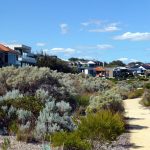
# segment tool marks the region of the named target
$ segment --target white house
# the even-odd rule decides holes
[[[31,47],[21,44],[11,44],[9,45],[5,45],[8,47],[18,52],[19,53],[18,60],[19,63],[17,64],[20,66],[31,65],[35,65],[36,63],[35,55],[32,53],[31,52]]]

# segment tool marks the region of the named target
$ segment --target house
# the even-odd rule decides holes
[[[145,75],[146,71],[150,70],[150,66],[146,65],[147,64],[143,64],[141,65],[136,65],[132,67],[129,68],[129,69],[133,74],[134,75]]]
[[[99,77],[106,77],[106,69],[100,66],[95,68],[96,76]]]
[[[85,59],[81,60],[80,59],[76,61],[70,61],[69,64],[70,67],[77,67],[78,71],[79,72],[83,73],[87,75],[90,75],[95,77],[96,76],[96,72],[95,68],[96,68],[103,65],[103,63],[99,61],[93,60],[83,60]],[[97,69],[97,73],[98,75],[98,71]]]
[[[18,65],[20,66],[31,65],[35,65],[36,63],[36,55],[32,53],[31,52],[31,47],[21,44],[12,44],[8,45],[5,45],[8,47],[18,52],[19,56],[18,57],[18,63],[19,61]]]
[[[79,61],[77,67],[78,65],[78,71],[83,73],[87,75],[95,76],[96,75],[95,68],[97,65],[94,61],[85,61],[83,62]]]
[[[129,77],[133,77],[133,73],[126,67],[118,67],[114,68],[113,72],[113,76],[117,79],[127,79]]]
[[[12,65],[16,65],[17,64],[17,60],[18,54],[15,50],[13,50],[10,48],[2,44],[0,44],[0,67]]]
[[[105,68],[106,72],[106,78],[114,78],[114,69],[116,68]]]

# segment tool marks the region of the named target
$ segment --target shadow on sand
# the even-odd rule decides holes
[[[136,125],[133,125],[129,124],[131,125],[127,124],[126,127],[127,130],[141,130],[149,127],[146,126]]]
[[[144,120],[144,118],[135,118],[131,117],[133,118],[127,117],[125,117],[126,122],[127,121],[138,120]]]
[[[130,144],[124,146],[126,147],[124,148],[128,149],[132,148],[135,149],[139,149],[143,147],[144,146],[138,146],[133,143]]]

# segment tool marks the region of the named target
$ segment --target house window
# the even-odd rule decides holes
[[[5,54],[5,63],[8,63],[8,54]]]

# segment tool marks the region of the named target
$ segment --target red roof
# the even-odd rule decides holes
[[[15,50],[13,50],[8,47],[4,46],[5,45],[0,44],[0,51],[11,53],[18,54]]]
[[[105,68],[101,67],[96,67],[95,70],[98,71],[106,71]]]

